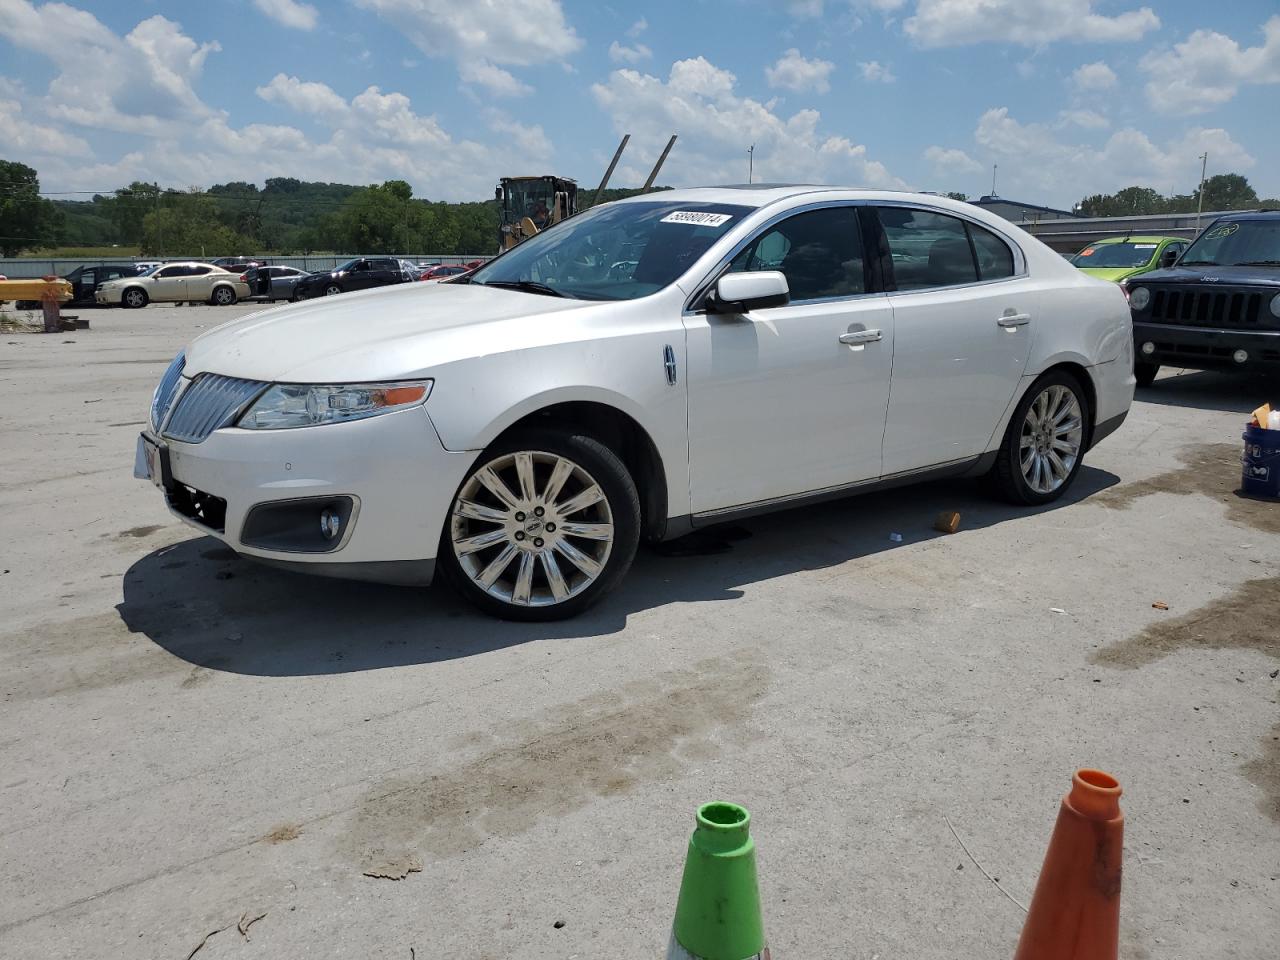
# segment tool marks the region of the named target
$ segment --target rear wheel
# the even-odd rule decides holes
[[[145,307],[149,301],[149,297],[146,291],[138,287],[134,287],[125,291],[122,297],[122,305],[127,308],[131,308],[135,309]]]
[[[1137,386],[1145,388],[1151,386],[1155,379],[1160,369],[1160,365],[1155,363],[1135,362],[1134,366],[1134,370]]]
[[[639,542],[640,512],[637,490],[625,466],[612,451],[591,437],[531,429],[491,448],[482,455],[456,494],[440,543],[439,560],[446,577],[465,598],[489,614],[510,620],[557,620],[577,615],[619,582],[632,563]]]
[[[235,291],[231,287],[223,285],[214,289],[211,300],[214,305],[223,306],[227,306],[234,305],[238,299]]]
[[[1012,503],[1023,505],[1042,505],[1054,501],[1068,489],[1081,468],[1090,415],[1088,400],[1078,380],[1067,372],[1059,370],[1048,373],[1033,384],[1016,408],[1006,431],[992,475],[999,493]]]

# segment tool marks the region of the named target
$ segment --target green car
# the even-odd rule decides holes
[[[1071,259],[1072,263],[1092,276],[1105,280],[1116,282],[1156,269],[1165,264],[1165,257],[1170,264],[1191,243],[1187,239],[1165,236],[1130,236],[1122,238],[1111,238],[1099,240],[1087,246]]]

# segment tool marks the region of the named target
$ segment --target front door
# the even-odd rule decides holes
[[[156,271],[148,290],[150,299],[157,301],[183,301],[187,299],[185,295],[185,278],[189,269],[183,265],[170,265],[162,267]]]
[[[696,515],[877,479],[894,347],[893,313],[884,294],[868,293],[857,207],[836,206],[800,213],[764,228],[732,259],[729,271],[780,270],[788,279],[791,303],[738,315],[695,313],[686,317],[686,357],[689,404],[690,486],[692,509]]]
[[[1020,276],[1011,246],[993,232],[957,217],[895,205],[877,210],[892,259],[894,291],[888,297],[893,310],[895,335],[893,383],[884,435],[883,471],[886,476],[978,456],[985,451],[1018,386],[1027,361],[1039,296],[1028,276]]]

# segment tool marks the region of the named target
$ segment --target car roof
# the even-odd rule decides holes
[[[1183,241],[1189,239],[1167,235],[1132,235],[1121,237],[1110,237],[1091,242],[1087,246],[1097,246],[1124,242],[1147,243],[1157,243],[1165,241]]]
[[[1280,210],[1274,209],[1263,209],[1261,210],[1242,211],[1226,213],[1216,218],[1218,220],[1230,219],[1233,220],[1265,220],[1280,219]]]
[[[782,201],[806,195],[837,194],[844,198],[872,201],[898,201],[915,202],[940,207],[969,208],[966,212],[981,211],[983,208],[952,200],[939,194],[851,186],[791,183],[753,183],[722,185],[659,191],[635,196],[617,201],[617,203],[657,202],[678,202],[715,203],[760,208]]]

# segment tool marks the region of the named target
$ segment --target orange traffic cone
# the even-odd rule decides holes
[[[1071,791],[1064,797],[1014,960],[1117,960],[1123,836],[1123,817],[1118,803],[1122,791],[1116,779],[1099,770],[1085,769],[1075,772]]]

